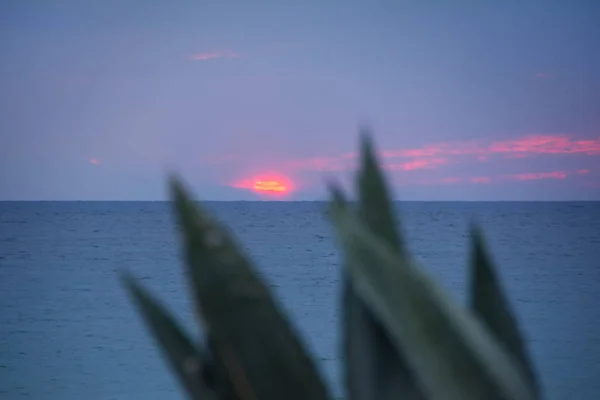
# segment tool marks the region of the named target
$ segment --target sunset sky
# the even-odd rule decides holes
[[[371,126],[380,158],[400,200],[600,200],[600,1],[426,1],[261,1],[5,0],[0,3],[0,200],[165,200],[167,171],[177,171],[192,187],[199,198],[207,200],[305,200],[325,198],[324,179],[334,176],[347,183],[357,164],[358,127]]]

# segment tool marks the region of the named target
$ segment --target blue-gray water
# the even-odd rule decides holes
[[[181,273],[176,237],[168,203],[136,202],[101,202],[0,203],[0,398],[70,399],[181,399],[181,393],[116,279],[116,270],[130,268],[193,329],[192,315]],[[599,261],[600,239],[600,203],[403,203],[399,205],[411,248],[418,257],[460,301],[464,301],[469,218],[474,217],[483,225],[501,274],[529,342],[548,399],[600,399]],[[206,204],[238,236],[287,308],[321,365],[322,370],[339,393],[339,378],[337,324],[339,258],[332,232],[323,214],[323,203],[238,203]]]

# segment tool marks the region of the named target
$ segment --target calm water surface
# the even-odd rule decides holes
[[[60,202],[36,203],[0,202],[0,399],[59,399],[63,400],[156,399],[184,398],[116,280],[116,270],[128,268],[165,301],[189,329],[194,329],[190,306],[182,279],[176,237],[168,204],[156,202]],[[474,217],[482,224],[500,266],[500,272],[527,337],[548,399],[600,399],[600,289],[600,203],[403,203],[398,206],[402,212],[409,243],[415,255],[460,301],[464,301],[465,274],[469,220]],[[206,204],[235,232],[298,325],[323,372],[340,393],[337,336],[339,255],[328,223],[323,214],[323,203],[276,203],[236,202]]]

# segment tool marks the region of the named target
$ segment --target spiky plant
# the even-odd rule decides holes
[[[357,181],[358,202],[350,205],[339,186],[330,185],[332,199],[328,210],[344,257],[342,272],[342,320],[341,329],[346,396],[349,400],[397,399],[502,400],[539,399],[541,395],[517,322],[505,297],[479,230],[473,226],[468,307],[461,307],[410,257],[397,224],[385,181],[367,133],[362,133],[361,165]],[[191,339],[161,304],[126,272],[122,277],[127,289],[173,370],[192,399],[287,400],[315,400],[331,398],[330,393],[305,347],[275,299],[230,232],[194,202],[178,178],[172,178],[170,183],[175,211],[181,230],[187,275],[197,314],[207,338],[202,345]]]

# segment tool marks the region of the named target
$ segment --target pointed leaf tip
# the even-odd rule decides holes
[[[374,398],[386,399],[395,398],[400,392],[414,400],[426,398],[416,381],[414,374],[410,369],[405,355],[394,346],[379,316],[374,313],[354,291],[351,283],[347,282],[345,286],[344,310],[345,314],[345,354],[350,364],[346,367],[347,390],[360,392],[349,394],[351,400],[360,400]],[[361,166],[356,180],[357,190],[359,194],[359,214],[368,229],[391,249],[402,254],[403,247],[399,231],[396,226],[396,220],[385,177],[380,168],[371,136],[367,130],[362,130],[361,135]],[[346,280],[353,280],[350,275]]]
[[[505,294],[491,258],[486,248],[483,232],[480,226],[472,222],[469,226],[472,240],[471,251],[470,306],[477,316],[521,367],[528,378],[528,382],[535,394],[539,397],[539,387],[535,373],[527,352],[526,345],[521,333],[517,319]]]
[[[214,341],[215,346],[234,387],[246,393],[248,397],[298,399],[302,398],[323,399],[328,398],[327,389],[320,377],[319,372],[301,340],[264,281],[233,235],[225,226],[217,221],[205,210],[190,199],[182,185],[174,183],[175,208],[182,225],[184,260],[198,315]],[[285,398],[286,392],[292,392]]]
[[[189,193],[185,186],[182,180],[179,176],[175,174],[171,174],[168,179],[171,196],[173,201],[180,202],[184,200],[189,197],[187,193]]]
[[[371,132],[366,130],[361,133],[361,158],[364,170],[367,165],[370,167],[377,166],[377,158],[376,153],[374,149],[375,147]]]
[[[362,146],[362,162],[356,183],[360,201],[360,215],[372,231],[400,253],[404,253],[404,246],[400,231],[397,226],[396,217],[386,178],[381,169],[376,156],[370,137],[365,137]]]
[[[346,197],[340,185],[332,181],[327,182],[327,186],[331,196],[331,201],[334,205],[339,206],[344,206],[347,202]]]
[[[186,242],[193,239],[190,229],[201,220],[207,219],[208,217],[200,208],[196,207],[195,201],[189,190],[183,180],[176,176],[172,176],[170,181],[172,208],[178,225],[183,228],[183,236],[184,242]]]
[[[398,350],[402,351],[410,368],[416,375],[424,394],[432,398],[459,399],[534,399],[531,389],[517,364],[471,313],[456,304],[441,286],[413,262],[400,257],[387,246],[355,215],[348,210],[339,210],[334,215],[334,225],[340,242],[348,260],[348,270],[357,293],[365,302],[386,329]]]
[[[212,391],[202,377],[206,367],[200,353],[192,341],[160,302],[153,296],[127,271],[119,271],[119,277],[133,303],[137,305],[142,318],[149,332],[159,346],[163,355],[167,359],[172,370],[188,393],[194,399],[214,399]]]
[[[372,144],[372,130],[368,124],[361,124],[359,127],[359,135],[361,143],[362,146],[366,145],[371,146]]]

